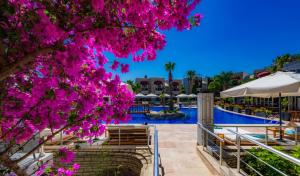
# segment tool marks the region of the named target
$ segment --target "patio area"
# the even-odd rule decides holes
[[[197,176],[201,175],[210,176],[215,176],[219,174],[204,160],[200,156],[195,146],[197,141],[196,139],[197,135],[196,131],[197,129],[197,125],[172,124],[174,125],[156,125],[158,131],[159,138],[158,136],[159,142],[159,150],[161,157],[163,168],[164,166],[165,176],[180,176],[184,175],[191,176]]]

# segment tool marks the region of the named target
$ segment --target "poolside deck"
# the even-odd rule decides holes
[[[197,136],[196,130],[197,126],[193,124],[180,124],[176,125],[174,124],[169,125],[156,125],[158,130],[159,140],[159,151],[161,156],[162,164],[164,168],[165,172],[165,176],[184,176],[182,175],[191,176],[197,176],[201,175],[210,176],[215,176],[219,174],[208,165],[210,164],[205,163],[205,160],[202,160],[197,151],[196,146],[196,134]]]

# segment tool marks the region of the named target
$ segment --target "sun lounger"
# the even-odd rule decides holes
[[[108,137],[108,141],[104,144],[111,145],[140,145],[138,146],[146,145],[150,144],[150,140],[151,142],[149,127],[147,126],[109,126],[108,128],[107,126]]]
[[[237,129],[233,128],[227,127],[229,128],[214,129],[214,133],[218,134],[222,134],[224,135],[225,145],[232,145],[236,144],[237,137],[236,136],[236,135],[228,131],[228,129],[230,129],[234,131]],[[241,129],[238,130],[239,133],[244,135],[250,138],[259,142],[264,143],[266,142],[265,138],[263,138],[257,137],[264,134],[255,134],[252,132],[251,132]],[[246,145],[244,146],[252,145],[256,145],[243,138],[241,138],[241,142],[240,140],[241,145]],[[276,144],[276,142],[274,139],[270,138],[268,138],[268,144],[271,145]]]
[[[296,138],[297,137],[297,142],[298,141],[300,140],[300,131],[299,127],[295,127],[297,128],[297,136],[296,137],[296,132],[295,129],[296,128],[288,127],[289,128],[285,128],[284,131],[284,138],[292,140],[296,140]]]

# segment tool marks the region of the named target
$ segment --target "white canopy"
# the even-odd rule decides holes
[[[145,98],[147,96],[143,95],[145,94],[139,93],[135,95],[135,98]]]
[[[273,97],[279,97],[279,93],[281,93],[281,96],[299,96],[300,94],[300,74],[295,73],[291,72],[276,72],[276,73],[257,79],[221,92],[221,97],[225,98],[230,97],[243,97],[247,96],[254,97],[266,97],[264,98]]]
[[[198,96],[194,94],[189,94],[189,96],[188,94],[189,98],[196,98]]]
[[[158,96],[154,94],[149,94],[145,96],[148,98],[157,98]]]
[[[175,97],[180,98],[188,98],[190,96],[185,94],[184,94],[180,94]]]

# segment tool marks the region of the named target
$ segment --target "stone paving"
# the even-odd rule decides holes
[[[194,125],[186,124],[188,125],[167,124],[169,125],[156,125],[158,130],[159,148],[159,152],[161,156],[162,164],[164,168],[165,172],[165,176],[214,176],[218,175],[216,171],[211,168],[199,155],[196,148],[196,135],[197,137],[196,128],[198,126]]]

